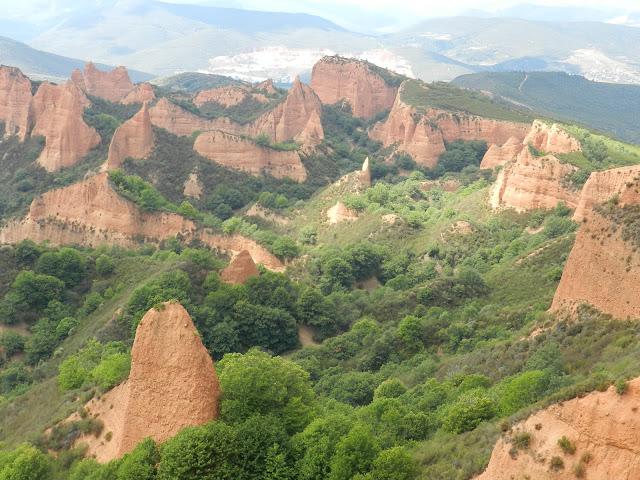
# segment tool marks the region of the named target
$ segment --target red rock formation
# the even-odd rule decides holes
[[[31,134],[35,136],[44,136],[47,140],[38,161],[47,171],[54,171],[74,165],[92,149],[100,143],[100,137],[95,129],[88,126],[83,119],[84,108],[89,105],[88,99],[73,83],[69,82],[63,85],[53,85],[49,83],[42,83],[33,99],[33,109],[35,124]]]
[[[121,103],[126,104],[133,104],[138,103],[153,102],[156,98],[155,93],[151,84],[145,82],[138,84],[122,99]]]
[[[563,178],[575,171],[576,168],[568,164],[562,164],[555,156],[536,157],[532,156],[528,149],[524,149],[515,161],[506,164],[499,174],[491,193],[490,203],[493,209],[504,208],[512,208],[519,212],[539,208],[554,208],[559,202],[563,202],[568,206],[574,208],[578,200],[578,193],[566,188],[563,184]]]
[[[578,140],[572,137],[564,130],[556,124],[549,125],[539,120],[535,120],[532,125],[530,130],[523,142],[526,145],[531,145],[542,152],[559,154],[582,150]]]
[[[320,98],[323,104],[334,104],[344,100],[350,104],[354,116],[368,119],[383,111],[390,109],[394,103],[397,92],[397,88],[387,84],[383,77],[376,73],[368,63],[360,60],[337,57],[324,57],[313,66],[311,86]],[[390,71],[388,75],[394,75]]]
[[[176,135],[183,136],[188,136],[198,131],[202,132],[215,129],[219,129],[233,133],[240,133],[240,126],[226,118],[221,118],[213,120],[209,120],[198,116],[189,112],[165,98],[161,98],[150,110],[150,117],[153,125],[164,129]]]
[[[306,171],[296,151],[281,151],[258,145],[249,139],[217,130],[213,130],[199,135],[194,144],[194,150],[203,156],[229,168],[248,172],[254,175],[269,174],[277,178],[290,178],[299,182],[306,180]]]
[[[327,210],[326,214],[329,224],[333,225],[347,221],[355,221],[358,217],[357,212],[353,210],[346,207],[342,202],[338,201],[335,205]]]
[[[234,85],[199,91],[192,102],[199,107],[207,103],[214,102],[219,104],[226,108],[232,107],[241,103],[250,97],[260,103],[267,103],[268,99],[264,94],[260,93],[252,92],[250,88],[243,86]]]
[[[580,222],[589,215],[594,206],[606,202],[616,195],[620,195],[626,190],[628,184],[636,182],[640,176],[640,166],[634,165],[635,166],[624,167],[591,173],[581,192],[578,204],[573,217],[575,221]]]
[[[256,84],[254,88],[255,88],[255,90],[263,92],[268,95],[274,95],[278,93],[278,92],[274,84],[272,79],[268,79],[266,80]]]
[[[270,270],[280,272],[285,270],[284,266],[280,260],[255,241],[246,237],[239,235],[231,235],[231,236],[215,234],[204,231],[197,234],[196,238],[205,244],[212,247],[231,254],[236,255],[245,250],[249,252],[252,258],[256,264],[261,264]]]
[[[98,461],[105,462],[118,458],[134,449],[137,444],[146,437],[161,443],[174,436],[185,427],[201,425],[217,418],[220,389],[214,365],[188,313],[180,304],[166,302],[158,309],[150,309],[138,325],[132,350],[131,371],[128,380],[110,391],[101,398],[90,401],[85,408],[92,417],[101,420],[105,426],[99,436],[88,435],[80,438],[78,443],[86,443],[88,447],[87,455],[96,457]]]
[[[148,104],[144,103],[140,111],[116,129],[109,148],[108,157],[106,165],[106,169],[115,169],[120,167],[125,159],[129,157],[137,159],[142,159],[147,157],[153,150],[155,142],[155,137],[151,123]]]
[[[226,268],[222,270],[220,277],[223,282],[231,284],[243,284],[250,278],[259,275],[259,271],[250,254],[247,250],[244,250],[235,256]]]
[[[486,470],[475,480],[508,480],[529,478],[533,480],[573,480],[577,477],[574,467],[589,453],[591,461],[582,461],[585,478],[592,480],[632,480],[640,477],[640,469],[638,437],[640,433],[640,416],[635,413],[640,403],[640,378],[628,383],[628,391],[622,395],[618,394],[613,386],[604,392],[595,392],[585,396],[553,405],[536,413],[517,425],[497,442]],[[528,449],[517,450],[512,443],[516,434],[525,432],[531,436]],[[574,454],[565,454],[557,442],[565,435],[577,448]],[[550,459],[557,456],[563,460],[565,467],[557,471],[550,468]]]
[[[522,141],[515,137],[510,137],[504,145],[491,144],[483,158],[480,167],[482,169],[492,169],[503,165],[512,160],[514,160],[524,147]]]
[[[32,125],[31,104],[32,101],[31,82],[18,68],[5,66],[0,66],[0,123],[4,123],[5,135],[16,135],[22,140],[24,140]]]
[[[266,134],[275,142],[294,140],[307,146],[312,146],[318,144],[325,137],[321,123],[322,108],[320,100],[312,89],[308,86],[303,84],[296,78],[285,99],[272,110],[262,115],[248,126],[247,134],[254,136],[261,134]]]
[[[81,90],[90,95],[102,98],[112,102],[120,102],[135,88],[129,77],[126,68],[122,66],[116,68],[109,72],[103,72],[97,69],[93,63],[90,62],[85,65],[83,72],[78,69],[73,71],[71,79]]]
[[[436,125],[425,116],[418,116],[414,108],[404,103],[398,95],[389,116],[386,121],[376,124],[369,133],[371,138],[381,142],[385,147],[396,145],[398,150],[409,153],[418,164],[425,167],[432,168],[436,166],[439,157],[445,150],[443,135]]]
[[[444,140],[448,142],[456,140],[483,140],[489,144],[503,144],[509,141],[512,137],[521,141],[529,129],[528,124],[493,119],[476,116],[463,113],[451,112],[434,109],[429,109],[426,115],[431,121],[436,123],[442,132]]]

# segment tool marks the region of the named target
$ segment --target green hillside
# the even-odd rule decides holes
[[[580,124],[628,142],[640,143],[640,127],[637,121],[637,116],[640,109],[640,86],[594,82],[577,75],[570,75],[559,72],[483,72],[458,77],[451,82],[458,87],[486,92],[551,117]]]

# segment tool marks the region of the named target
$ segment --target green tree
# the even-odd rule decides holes
[[[80,252],[73,248],[66,247],[54,252],[47,252],[42,254],[36,263],[36,271],[42,273],[56,277],[63,281],[67,287],[72,287],[77,285],[86,277],[86,261],[84,257]]]
[[[131,363],[131,359],[129,353],[118,353],[120,352],[105,356],[98,365],[94,367],[90,374],[95,383],[105,391],[120,383],[128,376]]]
[[[331,467],[329,480],[351,480],[355,475],[367,473],[370,469],[379,449],[375,437],[369,428],[362,424],[356,424],[345,437],[340,440],[336,447],[336,451],[331,461]]]
[[[96,273],[101,276],[105,277],[113,273],[115,269],[115,264],[113,260],[109,255],[102,254],[96,258],[95,265]]]
[[[299,255],[299,248],[296,242],[292,238],[284,236],[279,236],[273,243],[271,250],[276,256],[284,260],[288,260],[293,258]]]
[[[116,480],[155,480],[157,471],[156,467],[160,459],[159,451],[155,443],[152,439],[148,438],[138,444],[133,451],[125,455],[120,462],[117,471]]]
[[[414,460],[404,447],[395,447],[390,449],[380,452],[373,463],[373,467],[371,471],[371,476],[372,480],[411,480],[417,477],[418,470]]]
[[[51,300],[60,300],[64,289],[64,282],[53,276],[35,273],[28,270],[19,272],[11,286],[12,293],[14,293],[16,302],[26,305],[31,308],[44,308]]]
[[[492,418],[496,412],[496,408],[494,402],[483,389],[475,389],[464,393],[448,408],[443,419],[443,426],[445,430],[454,433],[461,433],[475,429],[481,422]]]
[[[239,340],[245,349],[255,346],[259,346],[278,354],[294,348],[298,345],[297,329],[295,319],[285,310],[258,305],[254,305],[242,299],[234,305],[231,321],[237,332]]]
[[[0,459],[0,480],[50,480],[52,477],[52,463],[49,456],[44,454],[31,445],[27,444],[23,444],[8,454],[3,455]]]

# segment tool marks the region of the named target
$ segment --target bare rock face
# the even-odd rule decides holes
[[[249,98],[261,103],[267,103],[268,99],[264,94],[250,91],[252,90],[248,87],[236,85],[231,85],[207,90],[203,90],[197,93],[193,100],[194,104],[199,107],[207,103],[214,102],[219,104],[226,108],[238,105]]]
[[[311,86],[320,98],[323,104],[334,104],[344,100],[350,104],[354,116],[368,119],[383,111],[390,109],[394,103],[397,92],[397,88],[387,84],[384,78],[374,71],[368,63],[360,60],[337,57],[324,57],[313,66]]]
[[[296,78],[284,101],[271,110],[262,115],[249,126],[247,133],[254,136],[261,134],[267,134],[274,142],[281,142],[291,140],[295,140],[307,146],[313,146],[321,142],[324,136],[321,120],[322,107],[319,99],[315,92],[308,86],[303,84]]]
[[[535,120],[532,125],[530,130],[523,142],[526,145],[531,145],[542,152],[559,154],[582,150],[578,140],[572,137],[564,130],[556,124],[549,125],[539,120]]]
[[[158,310],[150,309],[138,325],[132,351],[131,371],[128,380],[111,390],[101,398],[90,401],[86,406],[87,413],[103,422],[104,428],[97,438],[91,435],[80,438],[80,442],[88,445],[87,456],[94,456],[99,462],[107,462],[130,452],[143,438],[151,438],[157,442],[163,442],[174,436],[185,427],[201,425],[217,418],[220,389],[214,365],[187,311],[179,303],[164,303]]]
[[[150,110],[150,118],[153,125],[164,129],[178,136],[188,136],[196,132],[202,132],[215,129],[219,129],[233,133],[240,133],[241,127],[226,118],[222,118],[210,120],[200,117],[171,102],[165,98],[161,98]]]
[[[32,131],[32,136],[42,135],[46,138],[45,146],[37,161],[49,172],[74,165],[92,149],[100,143],[100,137],[96,130],[86,124],[83,119],[84,108],[89,105],[89,101],[79,88],[74,83],[68,82],[63,85],[53,85],[49,83],[42,83],[33,99],[33,109],[35,124]]]
[[[231,284],[243,284],[250,278],[259,275],[259,271],[251,256],[250,251],[244,250],[235,256],[226,268],[222,270],[220,277],[223,282]]]
[[[476,140],[483,140],[489,144],[503,144],[507,142],[512,138],[522,141],[529,128],[527,124],[487,118],[461,113],[457,113],[433,109],[427,110],[427,117],[438,125],[438,128],[442,131],[443,137],[446,142],[450,142],[456,140],[463,140],[467,141]]]
[[[106,165],[106,169],[115,169],[120,167],[125,159],[129,157],[137,159],[142,159],[147,157],[153,150],[155,142],[155,137],[151,123],[148,104],[144,103],[140,111],[116,129],[109,148],[108,157]]]
[[[439,156],[445,151],[444,138],[437,125],[429,121],[426,116],[417,115],[414,108],[404,103],[398,94],[387,121],[376,124],[369,133],[371,138],[380,142],[386,147],[396,145],[398,150],[409,153],[419,165],[429,168],[436,167]]]
[[[364,162],[361,170],[359,178],[361,183],[364,187],[368,187],[371,186],[371,179],[370,162],[368,157],[367,157]]]
[[[284,271],[285,267],[279,259],[259,244],[254,240],[240,235],[220,235],[203,231],[198,234],[196,238],[205,244],[236,256],[244,250],[249,252],[253,260],[257,264],[261,264],[270,270],[280,272]]]
[[[258,145],[254,141],[218,130],[214,130],[199,135],[194,144],[194,149],[201,155],[229,168],[244,171],[254,175],[269,174],[277,178],[290,178],[299,182],[306,180],[306,171],[296,151],[280,151]]]
[[[492,144],[490,145],[481,162],[480,169],[493,169],[515,159],[524,147],[522,141],[515,137],[510,137],[504,145]]]
[[[195,226],[192,222],[176,214],[141,212],[136,205],[120,196],[111,186],[108,179],[108,174],[104,172],[70,186],[50,191],[33,200],[28,214],[23,220],[11,222],[0,231],[0,243],[17,243],[27,238],[40,243],[46,240],[55,245],[75,244],[95,247],[103,243],[115,244],[129,247],[137,244],[137,239],[141,238],[153,244],[167,237],[178,235],[187,236],[193,233]]]
[[[139,103],[143,104],[146,102],[153,102],[156,98],[155,93],[151,84],[145,82],[138,84],[122,99],[121,103],[126,104],[134,104]]]
[[[32,99],[31,82],[18,68],[5,66],[0,66],[0,123],[4,123],[5,131],[5,136],[16,135],[23,141],[31,129],[32,124],[31,105]]]
[[[202,195],[203,191],[203,187],[200,181],[199,181],[197,173],[192,172],[187,179],[184,184],[183,195],[193,198],[199,199]]]
[[[582,461],[585,478],[592,480],[629,480],[640,478],[639,444],[640,418],[635,412],[640,404],[640,378],[628,382],[628,391],[622,395],[618,394],[613,386],[604,392],[595,392],[585,396],[553,405],[536,413],[517,425],[497,442],[486,470],[475,480],[508,480],[528,478],[538,480],[572,480],[576,478],[574,466],[580,463],[585,454],[591,455],[588,462]],[[526,432],[532,436],[527,450],[516,450],[511,442],[515,435]],[[575,444],[576,450],[573,455],[565,454],[557,443],[563,435]],[[557,471],[550,468],[550,459],[557,456],[563,460],[565,468]]]
[[[326,214],[329,224],[333,225],[347,221],[355,221],[358,217],[357,212],[345,206],[342,202],[338,201],[335,205],[327,210]]]
[[[578,193],[565,187],[562,179],[577,169],[571,165],[561,163],[555,156],[534,157],[526,147],[518,156],[516,160],[506,164],[500,172],[491,192],[490,202],[492,209],[507,208],[512,208],[518,211],[525,211],[540,208],[554,208],[560,201],[573,208],[577,205]]]
[[[263,92],[268,95],[273,95],[277,93],[277,91],[276,87],[275,87],[272,79],[268,79],[263,81],[256,84],[255,85],[255,90]]]
[[[578,204],[573,217],[575,221],[580,222],[589,215],[593,207],[609,200],[616,195],[620,195],[627,190],[627,185],[637,181],[640,176],[640,166],[634,165],[635,166],[624,167],[591,173],[581,192]]]
[[[116,68],[109,72],[103,72],[97,69],[93,63],[90,62],[85,65],[83,72],[77,69],[72,72],[71,81],[77,85],[81,90],[90,95],[102,98],[112,102],[120,102],[135,88],[129,77],[126,68],[122,66]]]

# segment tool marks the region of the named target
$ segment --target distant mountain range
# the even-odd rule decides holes
[[[107,64],[124,65],[161,77],[183,72],[199,72],[230,76],[250,81],[272,78],[278,82],[289,84],[297,74],[308,75],[311,67],[323,55],[336,53],[346,56],[362,58],[411,77],[419,77],[426,81],[449,80],[463,74],[488,71],[527,70],[561,71],[582,75],[593,80],[620,83],[640,83],[640,28],[585,20],[609,18],[609,10],[585,10],[522,5],[499,12],[500,17],[487,17],[485,12],[477,12],[476,16],[431,19],[390,35],[369,35],[350,31],[326,19],[313,15],[244,10],[236,8],[208,7],[139,0],[110,0],[98,3],[87,2],[38,32],[11,22],[0,21],[0,26],[29,38],[29,45],[41,50]],[[531,18],[568,19],[581,21],[567,22],[531,20]],[[635,17],[627,16],[619,23],[632,23]],[[529,20],[512,18],[508,15],[525,15]]]
[[[589,81],[583,77],[559,72],[485,72],[460,76],[453,80],[453,84],[460,87],[482,91],[551,117],[571,122],[577,122],[629,142],[640,143],[640,130],[638,126],[638,112],[640,112],[640,85],[624,85]]]

